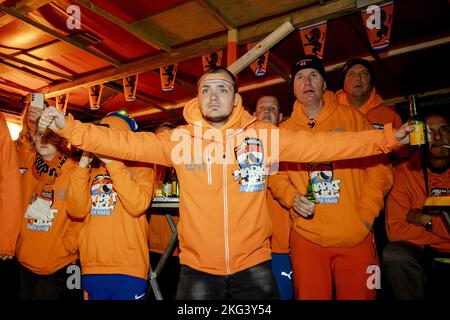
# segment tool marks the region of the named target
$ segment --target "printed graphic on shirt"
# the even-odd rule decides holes
[[[92,203],[91,210],[91,215],[107,216],[112,214],[116,201],[117,197],[117,193],[113,189],[113,183],[108,174],[99,174],[94,178],[91,189],[91,199]]]
[[[41,231],[48,232],[52,225],[53,221],[58,210],[56,209],[52,209],[51,207],[53,203],[53,191],[48,191],[42,190],[38,196],[35,192],[32,197],[29,205],[25,213],[24,217],[27,221],[27,229],[34,231]]]
[[[235,155],[240,168],[239,170],[234,170],[233,175],[235,181],[239,181],[240,185],[240,192],[255,192],[265,190],[265,181],[266,169],[263,165],[264,154],[263,147],[261,140],[254,138],[245,138],[243,142],[239,146],[235,148]]]
[[[310,178],[313,184],[314,192],[317,203],[327,204],[334,203],[339,203],[340,195],[340,179],[333,180],[333,170],[332,163],[317,163],[309,165],[309,170]]]
[[[372,125],[374,129],[380,129],[380,130],[384,129],[384,125],[382,124],[377,123],[373,123]]]
[[[430,193],[432,197],[433,196],[442,196],[450,194],[450,189],[442,188],[432,188]]]

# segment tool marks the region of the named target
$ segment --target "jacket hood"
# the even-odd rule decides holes
[[[322,109],[316,119],[314,119],[314,122],[319,122],[323,121],[332,115],[338,105],[338,103],[333,92],[326,90],[323,96],[323,101],[324,105]],[[292,119],[294,120],[296,124],[303,127],[312,121],[308,117],[303,110],[303,106],[297,99],[294,104],[292,115]]]
[[[218,129],[224,133],[226,129],[235,128],[244,128],[256,121],[256,117],[249,114],[244,108],[242,104],[242,97],[238,94],[236,105],[233,107],[232,112],[229,117],[225,125]],[[197,125],[199,121],[204,128],[213,128],[213,126],[204,119],[200,109],[198,98],[194,98],[187,103],[184,108],[183,112],[183,116],[187,123],[192,127]]]
[[[359,111],[365,114],[371,110],[383,105],[383,100],[377,93],[375,88],[373,86],[370,93],[369,98],[364,105],[359,108]],[[345,105],[350,106],[350,105],[348,101],[347,96],[344,90],[338,90],[340,91],[336,92],[336,97],[339,103]]]

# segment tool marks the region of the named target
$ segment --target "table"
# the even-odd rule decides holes
[[[157,278],[164,266],[167,260],[172,253],[176,245],[178,238],[178,234],[177,227],[172,219],[172,215],[178,215],[179,202],[179,198],[171,197],[154,197],[152,203],[150,207],[150,214],[154,212],[158,214],[164,214],[169,225],[172,231],[171,237],[165,249],[163,254],[158,262],[155,270],[152,269],[151,264],[149,271],[149,282],[155,296],[156,300],[163,300],[163,298],[157,282]],[[157,209],[156,211],[151,209]]]

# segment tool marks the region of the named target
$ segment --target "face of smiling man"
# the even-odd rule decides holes
[[[207,73],[202,76],[199,81],[198,92],[198,100],[200,105],[200,109],[204,119],[215,128],[221,128],[227,121],[232,112],[237,100],[237,95],[234,91],[233,81],[229,75],[225,72],[219,72],[217,73]]]

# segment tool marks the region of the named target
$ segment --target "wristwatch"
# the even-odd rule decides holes
[[[425,230],[429,232],[431,232],[433,228],[433,226],[432,219],[430,219],[424,226]]]

